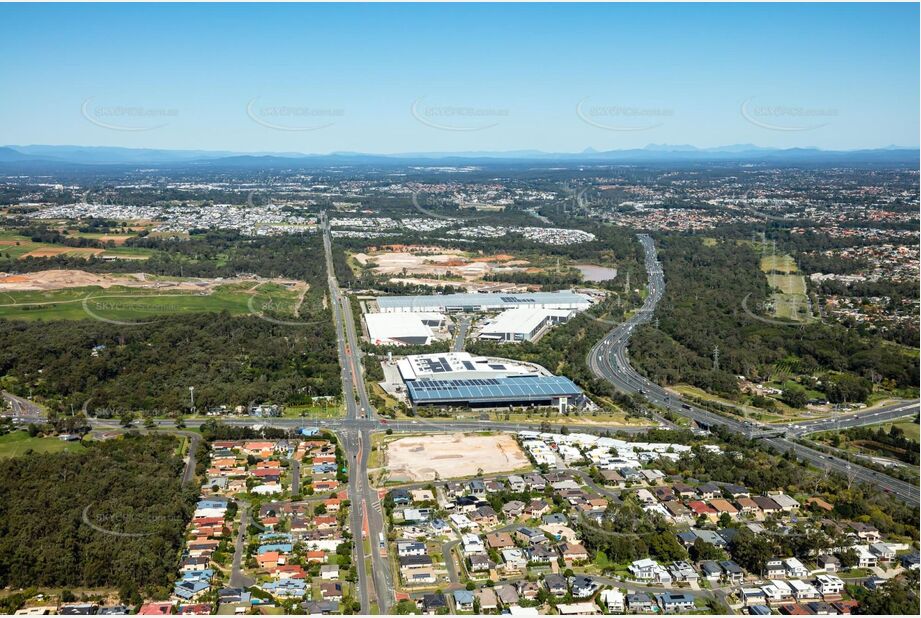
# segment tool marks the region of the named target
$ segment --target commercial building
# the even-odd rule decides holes
[[[427,345],[432,341],[434,334],[428,320],[424,320],[421,316],[426,314],[374,313],[369,313],[364,315],[370,341],[376,345]]]
[[[543,334],[550,326],[568,321],[575,314],[575,310],[565,309],[537,309],[526,307],[507,310],[489,320],[480,328],[479,339],[503,342],[510,342],[531,341]]]
[[[582,397],[582,392],[570,379],[559,376],[523,376],[521,377],[462,380],[424,380],[407,382],[407,390],[414,407],[422,405],[460,405],[472,407],[539,406],[552,406],[564,409],[572,402]]]
[[[495,378],[528,375],[540,375],[537,367],[516,362],[471,355],[468,351],[407,356],[396,364],[404,382],[428,379],[466,379]]]
[[[585,400],[582,391],[568,378],[550,375],[539,367],[507,360],[473,356],[465,352],[439,354],[412,355],[400,360],[397,365],[412,406],[464,406],[478,408],[490,408],[514,406],[552,406],[564,410],[571,405],[579,405]]]
[[[518,308],[545,309],[562,309],[582,311],[591,307],[591,301],[588,296],[568,291],[514,294],[492,293],[470,293],[416,296],[384,296],[377,299],[378,310],[383,313],[420,312],[454,313],[459,312],[480,312],[499,311]]]

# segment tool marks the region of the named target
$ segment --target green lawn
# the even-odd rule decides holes
[[[54,437],[30,437],[26,431],[17,431],[0,437],[0,457],[15,457],[24,455],[30,450],[38,453],[71,452],[80,452],[86,449],[80,442],[66,442]]]
[[[262,284],[256,292],[250,290],[251,284],[229,284],[215,288],[211,293],[188,291],[159,291],[116,286],[105,289],[96,286],[37,292],[10,292],[0,294],[0,318],[18,319],[71,320],[94,318],[128,321],[144,320],[156,315],[227,311],[234,316],[269,310],[274,315],[291,317],[298,293],[276,284]]]
[[[919,432],[920,424],[907,420],[870,426],[873,430],[882,427],[888,432],[892,426],[897,426],[903,430],[906,438],[916,441],[921,441],[921,432]]]
[[[774,316],[779,318],[802,321],[810,319],[806,291],[806,284],[804,276],[799,271],[792,255],[784,254],[782,255],[766,255],[761,258],[760,267],[765,274],[770,286],[781,291],[772,295],[774,306]]]

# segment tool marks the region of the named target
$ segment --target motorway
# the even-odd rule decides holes
[[[861,413],[839,420],[810,421],[797,425],[763,425],[751,421],[726,417],[713,413],[691,404],[642,376],[631,367],[628,358],[628,345],[631,334],[637,326],[649,322],[657,305],[665,292],[665,279],[652,237],[639,233],[638,238],[645,251],[645,267],[648,273],[647,296],[642,307],[630,318],[613,329],[590,350],[587,361],[593,372],[627,394],[638,393],[654,404],[691,419],[704,429],[719,426],[756,438],[780,452],[793,451],[798,458],[823,469],[833,470],[852,479],[874,485],[912,505],[919,505],[919,490],[916,486],[834,456],[825,454],[786,437],[794,438],[825,429],[875,423],[918,413],[918,401],[907,402]]]

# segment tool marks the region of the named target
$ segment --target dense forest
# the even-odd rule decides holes
[[[830,401],[861,401],[868,396],[875,382],[898,388],[918,387],[918,355],[905,354],[901,349],[859,335],[841,326],[816,323],[801,325],[772,324],[754,319],[744,310],[743,300],[753,312],[763,305],[770,293],[766,279],[760,270],[758,256],[748,247],[730,241],[707,246],[700,239],[683,236],[670,236],[656,239],[667,282],[666,292],[656,312],[657,321],[637,329],[630,346],[631,357],[636,367],[657,382],[665,384],[684,382],[730,397],[738,395],[737,374],[757,379],[770,377],[776,365],[781,363],[794,374],[821,376],[825,378],[824,390]],[[714,367],[713,350],[719,347],[718,366]]]
[[[176,456],[177,440],[171,436],[127,434],[124,438],[94,443],[82,454],[39,454],[0,460],[0,587],[116,587],[124,600],[138,600],[140,596],[166,598],[177,569],[185,529],[194,509],[197,491],[181,487],[182,460]],[[124,536],[104,531],[139,534],[145,536]]]
[[[92,320],[39,322],[0,320],[0,374],[13,377],[7,387],[26,395],[31,391],[59,410],[79,409],[86,403],[89,414],[114,417],[126,411],[153,411],[167,414],[189,409],[189,386],[195,386],[196,406],[201,409],[221,405],[245,405],[253,402],[304,403],[309,395],[338,395],[341,387],[332,323],[314,323],[299,327],[275,324],[252,316],[240,317],[204,313],[153,318],[147,323],[125,326]]]

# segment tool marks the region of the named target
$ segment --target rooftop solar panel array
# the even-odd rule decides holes
[[[468,379],[440,380],[418,380],[406,382],[411,400],[418,403],[432,403],[444,401],[465,401],[472,402],[545,400],[555,397],[578,397],[582,392],[570,379],[560,376],[526,376],[524,377]]]

